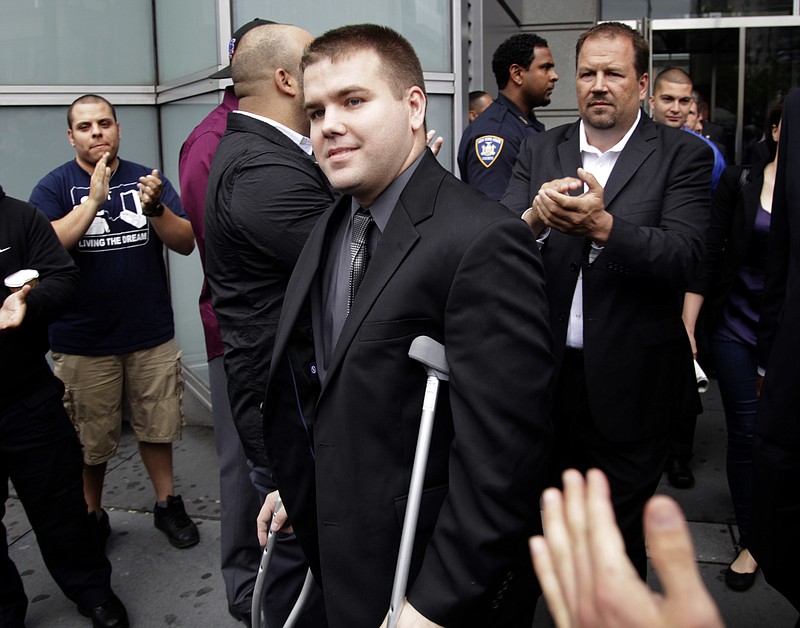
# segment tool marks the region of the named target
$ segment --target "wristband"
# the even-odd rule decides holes
[[[159,201],[153,210],[149,211],[143,207],[143,214],[147,217],[158,217],[163,215],[164,211],[164,206]]]

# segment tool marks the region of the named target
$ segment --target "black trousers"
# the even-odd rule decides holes
[[[762,570],[767,582],[784,596],[800,611],[800,580],[796,574],[800,563],[800,547],[797,541],[797,530],[800,517],[800,448],[796,444],[771,442],[756,434],[754,441],[754,453],[755,471],[752,515],[749,548]]]
[[[553,486],[560,486],[560,473],[567,468],[574,468],[584,473],[591,468],[599,468],[608,477],[615,514],[625,542],[627,553],[643,580],[646,576],[647,564],[642,518],[644,507],[648,499],[653,496],[660,480],[666,459],[670,432],[637,441],[626,441],[624,433],[619,435],[619,440],[606,438],[597,428],[591,414],[587,391],[582,351],[567,349],[556,387],[554,402],[555,447],[553,457]]]
[[[10,478],[36,535],[45,564],[58,585],[69,599],[81,606],[90,608],[106,602],[112,594],[110,584],[111,567],[89,522],[83,491],[82,473],[83,469],[82,455],[78,437],[62,405],[60,385],[44,381],[42,388],[28,398],[0,409],[0,521],[4,515]],[[0,524],[4,541],[0,564],[0,626],[7,627],[23,626],[27,603],[20,576],[9,556],[6,529]]]

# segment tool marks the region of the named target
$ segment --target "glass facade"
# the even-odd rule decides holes
[[[791,15],[793,10],[793,0],[601,0],[601,20],[627,20],[645,18],[655,19],[664,18],[727,17],[782,15]]]
[[[509,5],[501,10],[495,0],[342,0],[324,6],[313,0],[87,0],[2,0],[0,31],[0,183],[10,195],[26,199],[39,179],[53,167],[75,157],[66,137],[66,105],[88,91],[99,93],[116,105],[122,129],[121,157],[160,168],[177,188],[179,147],[192,128],[220,101],[224,83],[206,78],[216,68],[227,64],[227,42],[231,32],[254,17],[295,24],[315,34],[347,23],[378,22],[399,30],[412,42],[421,58],[429,92],[428,125],[446,138],[439,160],[454,171],[454,154],[460,135],[465,97],[472,79],[494,85],[488,66],[474,72],[472,56],[490,42],[503,40],[515,30],[534,30],[539,22],[572,24],[577,18],[567,2],[562,19],[527,1],[516,8],[529,19],[514,24],[508,19]],[[636,20],[651,17],[654,69],[676,64],[688,71],[711,106],[711,117],[728,131],[730,153],[745,159],[766,112],[778,93],[799,82],[800,18],[792,0],[597,0],[586,13],[589,18]],[[202,274],[197,252],[188,257],[168,253],[177,335],[187,369],[198,381],[207,381],[204,341],[197,306]],[[572,99],[559,113],[567,120],[576,113]],[[560,69],[570,65],[559,57]]]
[[[743,139],[743,163],[749,163],[754,144],[762,135],[766,116],[781,94],[785,94],[791,87],[800,84],[800,27],[776,27],[774,28],[748,29],[746,35],[744,74]]]
[[[800,82],[800,26],[704,28],[658,30],[658,21],[654,21],[652,34],[653,74],[668,66],[681,67],[692,76],[695,87],[710,106],[710,120],[725,128],[728,161],[747,164],[752,162],[756,145],[762,137],[764,121],[769,110],[781,95]]]
[[[293,3],[259,0],[0,0],[3,18],[0,22],[0,155],[0,183],[9,194],[26,200],[39,179],[58,165],[75,157],[67,139],[65,112],[70,102],[84,93],[100,93],[115,105],[122,131],[120,157],[159,168],[179,190],[178,157],[181,144],[197,123],[220,102],[223,83],[206,79],[217,67],[227,64],[227,42],[231,32],[254,17],[295,24],[315,34],[344,24],[370,21],[385,24],[403,33],[418,50],[426,76],[431,78],[428,124],[447,139],[439,159],[451,168],[454,163],[454,106],[457,80],[453,61],[454,4],[449,0],[415,0],[401,3],[382,0],[336,2],[336,11],[322,10],[317,2],[298,0]],[[205,346],[197,305],[203,275],[197,251],[187,257],[168,252],[171,291],[178,341],[190,380],[208,383]]]
[[[318,35],[329,29],[348,24],[365,23],[377,23],[391,27],[403,34],[414,46],[426,72],[452,72],[452,37],[451,0],[405,0],[401,2],[390,0],[340,0],[335,3],[335,12],[320,9],[320,4],[312,0],[297,0],[291,3],[280,0],[239,0],[234,3],[233,15],[235,28],[257,17],[284,23],[291,23],[308,31],[314,35]]]
[[[168,254],[171,290],[177,342],[183,353],[182,363],[202,382],[208,382],[207,363],[204,334],[198,311],[198,301],[203,279],[202,265],[196,248],[189,257],[170,252]],[[163,148],[164,171],[172,181],[178,181],[178,163],[180,147],[193,128],[220,102],[219,94],[215,92],[166,104],[160,107]]]
[[[658,31],[653,33],[652,51],[653,55],[653,76],[657,76],[660,70],[673,66],[684,70],[692,77],[695,88],[709,105],[711,121],[721,125],[726,131],[726,147],[729,158],[735,155],[736,114],[738,101],[739,29],[703,29],[697,30]]]
[[[155,3],[156,27],[158,46],[158,83],[168,83],[209,68],[217,63],[217,13],[215,0],[170,0]]]
[[[153,85],[155,76],[152,0],[61,0],[54,2],[39,0],[3,0],[0,24],[0,84],[33,85]],[[109,63],[109,55],[113,55],[113,63]]]

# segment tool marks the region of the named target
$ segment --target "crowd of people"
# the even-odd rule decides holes
[[[653,495],[665,469],[676,487],[693,484],[689,463],[699,400],[694,364],[702,328],[709,338],[728,425],[728,477],[742,548],[724,577],[734,591],[752,587],[757,569],[800,610],[791,528],[799,513],[796,330],[790,325],[798,303],[796,182],[798,91],[776,105],[766,122],[764,160],[749,167],[728,166],[690,77],[680,68],[665,68],[654,80],[648,116],[641,107],[650,92],[648,43],[637,31],[617,22],[602,23],[581,34],[576,45],[577,122],[546,130],[533,111],[548,104],[559,77],[547,41],[531,33],[512,36],[498,47],[492,62],[498,93],[470,93],[470,120],[457,151],[461,181],[435,159],[442,141],[426,128],[427,95],[420,61],[409,41],[390,28],[368,24],[340,27],[315,38],[298,27],[256,19],[235,31],[228,66],[213,76],[232,79],[222,102],[188,137],[180,153],[180,195],[159,171],[119,158],[121,129],[113,104],[97,94],[82,95],[67,109],[68,138],[77,156],[42,178],[26,203],[0,195],[0,273],[9,278],[36,271],[1,288],[0,466],[23,502],[52,578],[96,627],[126,627],[127,610],[112,590],[105,544],[112,531],[101,500],[106,466],[117,450],[123,415],[129,420],[154,489],[153,523],[176,549],[194,546],[201,538],[173,485],[173,443],[181,436],[183,383],[164,262],[164,247],[187,256],[197,243],[206,276],[199,304],[208,354],[221,490],[221,567],[230,615],[248,624],[260,551],[271,529],[280,539],[265,586],[263,611],[269,625],[284,625],[309,568],[316,582],[298,626],[530,626],[541,591],[558,626],[722,625],[719,613],[699,578],[686,523],[674,502]],[[405,596],[387,617],[425,392],[426,371],[407,357],[410,342],[422,334],[444,344],[450,378],[439,397]],[[1,560],[0,626],[23,627],[28,598],[7,549]],[[647,545],[665,591],[663,603],[646,587]]]

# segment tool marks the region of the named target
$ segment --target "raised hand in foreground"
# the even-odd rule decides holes
[[[596,627],[667,627],[714,628],[724,626],[720,615],[700,576],[687,523],[677,503],[667,496],[655,496],[647,504],[644,515],[644,525],[651,560],[664,590],[663,595],[653,591],[641,580],[626,554],[623,540],[616,523],[611,503],[608,481],[601,471],[595,469],[588,471],[586,481],[578,471],[568,470],[563,473],[563,492],[552,488],[542,493],[544,536],[531,537],[530,548],[535,570],[554,621],[559,628]]]

